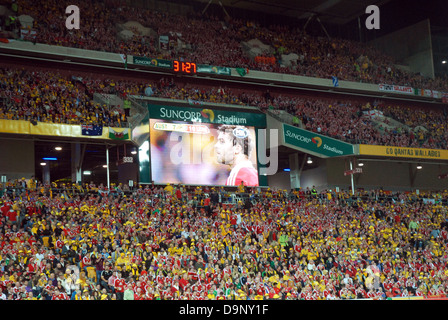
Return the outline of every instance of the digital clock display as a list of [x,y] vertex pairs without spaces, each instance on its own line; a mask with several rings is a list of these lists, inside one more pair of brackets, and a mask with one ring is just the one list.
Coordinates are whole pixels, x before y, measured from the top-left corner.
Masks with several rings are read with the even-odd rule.
[[189,74],[196,74],[196,64],[191,62],[179,61],[175,60],[174,62],[173,60],[173,70],[176,72],[184,73]]

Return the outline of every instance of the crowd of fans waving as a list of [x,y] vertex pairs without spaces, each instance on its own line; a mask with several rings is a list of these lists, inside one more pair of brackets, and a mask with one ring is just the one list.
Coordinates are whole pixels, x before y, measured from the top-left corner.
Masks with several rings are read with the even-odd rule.
[[326,300],[407,297],[445,298],[448,292],[447,209],[447,190],[430,193],[392,193],[381,190],[357,191],[354,196],[345,191],[324,190],[317,192],[315,188],[284,190],[238,186],[236,190],[226,190],[222,187],[196,187],[180,185],[141,185],[132,190],[126,185],[111,185],[110,191],[102,185],[88,184],[59,184],[43,185],[32,179],[23,179],[2,184],[0,251],[0,299],[17,300],[174,300],[237,299],[248,300],[283,299]]

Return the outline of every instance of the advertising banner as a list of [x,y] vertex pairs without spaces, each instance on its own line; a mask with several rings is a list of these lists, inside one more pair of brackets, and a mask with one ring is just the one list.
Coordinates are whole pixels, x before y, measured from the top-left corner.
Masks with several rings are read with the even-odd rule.
[[419,96],[434,98],[443,100],[446,93],[435,90],[425,89],[414,88],[405,86],[392,85],[388,84],[379,84],[379,90],[382,91],[386,91],[390,92],[407,94],[411,94]]
[[385,84],[379,84],[379,90],[382,91],[394,92],[408,94],[414,94],[414,89],[411,87],[402,86]]
[[215,124],[246,125],[260,127],[266,127],[266,115],[262,113],[239,112],[229,111],[210,109],[203,105],[197,108],[191,107],[185,107],[167,106],[148,104],[149,117],[153,119],[160,119],[181,121],[188,122],[217,123]]
[[209,73],[223,75],[231,75],[231,69],[227,67],[223,67],[206,65],[198,64],[197,67],[197,73]]
[[354,150],[353,145],[309,131],[285,124],[283,124],[284,138],[285,144],[302,149],[305,151],[310,151],[319,154],[323,157],[334,157],[352,155],[354,154]]
[[157,59],[154,58],[140,57],[133,56],[133,63],[137,65],[151,66],[154,67],[168,68],[172,69],[173,67],[173,62],[169,60]]
[[[0,132],[3,133],[26,134],[33,135],[56,136],[61,137],[88,138],[105,139],[109,139],[109,130],[104,130],[103,126],[100,131],[95,131],[95,134],[87,134],[86,130],[90,131],[94,128],[92,127],[84,125],[84,131],[81,125],[59,124],[39,122],[34,126],[30,121],[20,120],[10,120],[2,119],[0,122]],[[114,131],[119,132],[123,131],[123,128],[108,128]],[[129,141],[129,138],[124,139]]]
[[367,155],[387,157],[411,158],[420,159],[431,159],[448,160],[448,150],[434,149],[413,148],[401,147],[386,146],[370,145],[365,145],[361,144],[359,147],[359,151],[361,155]]

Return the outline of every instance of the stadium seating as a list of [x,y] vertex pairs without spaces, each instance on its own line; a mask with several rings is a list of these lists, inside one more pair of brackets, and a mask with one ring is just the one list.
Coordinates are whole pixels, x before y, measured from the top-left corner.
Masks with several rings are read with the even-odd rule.
[[[112,93],[124,99],[128,96],[142,96],[146,87],[151,86],[153,91],[152,96],[172,99],[254,106],[265,112],[269,110],[283,110],[298,118],[305,129],[323,134],[350,143],[443,149],[447,147],[448,137],[446,131],[447,115],[445,111],[432,108],[416,106],[408,106],[403,103],[392,103],[379,100],[370,102],[347,99],[313,98],[278,94],[270,91],[269,96],[260,90],[245,91],[228,88],[208,86],[196,86],[179,82],[166,78],[157,81],[125,80],[89,75],[53,72],[43,69],[27,70],[19,66],[4,66],[0,71],[0,87],[4,89],[0,94],[0,119],[32,120],[47,122],[75,124],[99,123],[105,126],[110,125],[119,127],[127,125],[127,118],[122,105],[108,106],[94,101],[93,97],[94,93]],[[364,113],[370,110],[379,110],[385,118],[384,122],[378,123]],[[387,125],[389,119],[399,123],[398,129]]]
[[[0,86],[3,90],[0,94],[1,103],[0,108],[0,118],[12,120],[24,120],[55,123],[78,124],[97,124],[120,127],[126,125],[126,117],[122,106],[107,106],[93,101],[93,92],[112,93],[121,94],[125,92],[120,85],[115,88],[115,83],[98,81],[86,81],[82,79],[65,76],[58,73],[52,73],[43,69],[34,71],[21,68],[12,68],[5,67],[0,70]],[[127,90],[132,89],[126,85]]]
[[[78,30],[67,31],[62,17],[66,7],[72,3],[66,1],[42,0],[32,3],[24,0],[18,2],[18,15],[29,15],[34,19],[32,29],[36,31],[36,37],[28,40],[40,43],[141,56],[173,60],[178,59],[219,66],[238,67],[272,72],[293,74],[324,78],[335,76],[342,80],[370,83],[384,83],[409,86],[422,89],[445,90],[447,86],[447,79],[443,78],[430,79],[418,74],[408,73],[397,68],[393,59],[373,48],[361,43],[340,39],[330,39],[310,36],[303,31],[287,26],[262,26],[255,22],[235,19],[220,21],[215,17],[201,14],[177,15],[129,6],[119,1],[109,1],[97,2],[93,5],[87,4],[79,4],[84,26]],[[160,35],[170,35],[170,43],[166,50],[159,49],[159,39]],[[257,41],[259,51],[254,51],[250,45],[251,41]],[[120,34],[124,31],[128,32],[126,38]]]

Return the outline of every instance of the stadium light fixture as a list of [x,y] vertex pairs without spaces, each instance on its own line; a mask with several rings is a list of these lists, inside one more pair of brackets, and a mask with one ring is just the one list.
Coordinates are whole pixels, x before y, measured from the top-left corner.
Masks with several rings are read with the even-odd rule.
[[418,166],[416,167],[418,170],[422,169],[422,165],[418,164],[420,165],[416,165]]
[[132,154],[134,155],[138,153],[137,152],[136,150],[132,150],[131,153]]
[[61,151],[62,149],[62,147],[58,146],[56,146],[55,149],[57,151]]
[[101,167],[106,168],[109,166],[106,164]]
[[307,163],[310,164],[314,163],[313,162],[311,157],[308,157]]
[[359,162],[358,165],[359,166],[361,167],[365,165],[364,164],[363,162]]
[[83,174],[86,175],[91,175],[91,171],[84,171]]
[[45,166],[47,164],[45,162],[41,162],[40,164],[41,166]]
[[447,62],[447,60],[443,60],[442,63],[442,64],[446,64]]

